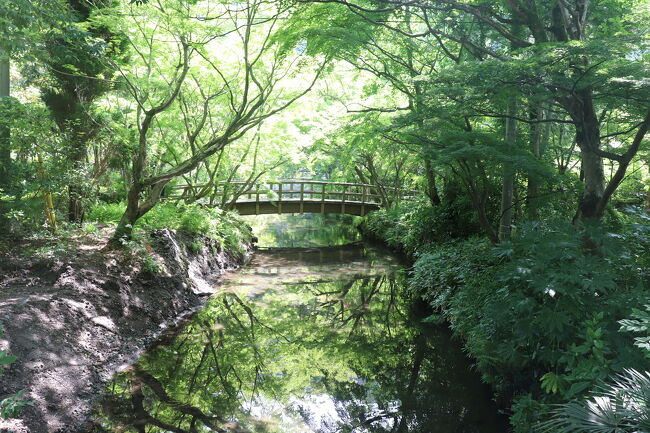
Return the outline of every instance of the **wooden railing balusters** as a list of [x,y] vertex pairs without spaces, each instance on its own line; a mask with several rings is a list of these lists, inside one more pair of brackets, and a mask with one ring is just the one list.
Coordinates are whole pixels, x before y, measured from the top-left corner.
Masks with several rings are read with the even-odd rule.
[[169,187],[166,199],[191,200],[193,192],[209,186],[213,192],[207,197],[208,205],[220,206],[225,209],[235,207],[239,209],[243,205],[249,215],[253,213],[257,215],[268,212],[267,206],[272,202],[274,211],[280,214],[284,211],[304,213],[306,209],[320,208],[320,214],[333,208],[335,212],[350,213],[363,216],[370,210],[383,206],[385,202],[383,193],[392,192],[406,199],[420,193],[413,191],[402,190],[392,187],[383,187],[375,185],[353,183],[305,180],[286,179],[274,182],[249,184],[245,181],[216,182],[212,184],[198,185],[176,185]]

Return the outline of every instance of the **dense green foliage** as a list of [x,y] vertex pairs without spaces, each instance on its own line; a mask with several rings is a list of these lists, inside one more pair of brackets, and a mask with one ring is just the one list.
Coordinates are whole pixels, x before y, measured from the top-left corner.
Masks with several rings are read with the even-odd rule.
[[530,0],[486,1],[417,0],[406,2],[363,0],[307,1],[64,0],[0,1],[0,225],[3,244],[55,231],[61,243],[80,230],[91,233],[101,224],[111,225],[110,247],[131,249],[138,256],[149,231],[165,227],[205,234],[234,250],[249,231],[228,212],[250,185],[283,178],[309,178],[363,183],[382,200],[383,209],[365,218],[364,229],[416,260],[410,287],[437,311],[431,320],[446,319],[462,339],[485,380],[493,386],[504,406],[512,407],[512,422],[518,432],[529,432],[536,421],[549,416],[550,405],[588,396],[598,382],[627,368],[647,369],[648,323],[650,249],[649,232],[650,11],[645,0]]
[[[234,214],[230,213],[222,213],[212,208],[202,207],[195,205],[186,205],[164,204],[157,207],[138,222],[136,229],[143,235],[159,229],[168,228],[174,230],[182,230],[193,233],[204,235],[216,240],[227,250],[235,252],[241,251],[244,242],[249,242],[251,234],[249,227]],[[96,223],[111,223],[116,224],[124,213],[125,205],[104,203],[92,207],[87,217],[89,223],[85,227],[86,231],[92,230]]]
[[[511,241],[494,246],[487,239],[449,240],[445,243],[430,243],[421,235],[424,219],[395,219],[410,213],[409,208],[371,215],[366,226],[376,235],[417,256],[409,288],[429,303],[435,311],[434,317],[446,319],[462,339],[484,380],[492,385],[500,399],[513,402],[512,422],[516,432],[528,432],[555,404],[581,397],[611,375],[627,368],[647,369],[648,315],[637,306],[648,303],[647,249],[650,244],[644,213],[632,208],[619,219],[628,221],[616,234],[601,226],[578,227],[564,222],[531,223],[519,229]],[[583,247],[585,238],[596,244],[597,251]]]

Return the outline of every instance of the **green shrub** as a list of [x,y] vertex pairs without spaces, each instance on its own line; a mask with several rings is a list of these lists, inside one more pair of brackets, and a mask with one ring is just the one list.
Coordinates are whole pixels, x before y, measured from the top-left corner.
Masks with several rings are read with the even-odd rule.
[[126,208],[125,203],[99,203],[94,205],[86,215],[86,220],[92,222],[104,223],[105,224],[112,223],[117,224]]
[[[523,227],[511,242],[503,243],[494,249],[484,241],[474,239],[435,247],[420,256],[415,265],[410,286],[435,308],[441,310],[476,362],[477,368],[487,382],[506,399],[519,395],[530,395],[515,399],[513,422],[519,432],[530,432],[529,427],[545,414],[534,409],[537,404],[559,403],[582,395],[608,376],[629,367],[644,366],[643,352],[633,345],[632,336],[620,332],[618,321],[629,317],[632,307],[642,305],[646,298],[640,274],[627,246],[629,239],[587,226],[581,229],[569,224],[534,224]],[[585,248],[586,237],[596,246],[597,252]]]
[[466,280],[476,274],[484,272],[491,265],[495,263],[495,258],[491,253],[492,246],[487,240],[479,238],[473,238],[465,241],[457,241],[439,245],[421,254],[415,262],[409,284],[409,289],[420,295],[436,309],[445,308],[448,304],[450,298],[466,285]]
[[645,352],[647,358],[650,358],[650,305],[645,305],[644,309],[633,308],[632,310],[631,317],[620,321],[622,331],[634,333],[635,335],[642,334],[639,336],[634,336],[635,345]]
[[458,200],[451,203],[446,202],[433,208],[427,198],[400,203],[390,208],[373,212],[366,216],[363,223],[363,229],[374,236],[383,240],[393,248],[399,249],[412,256],[425,249],[434,242],[442,242],[470,236],[479,232],[478,226],[472,219],[473,213],[467,208],[468,204]]
[[[207,236],[216,240],[225,248],[232,251],[243,252],[242,243],[250,240],[251,235],[249,227],[233,213],[223,213],[220,209],[204,207],[199,205],[186,205],[166,202],[158,205],[137,221],[136,226],[136,237],[138,232],[148,233],[152,231],[167,228],[175,230],[182,230]],[[101,203],[94,206],[90,211],[87,218],[89,221],[105,223],[117,223],[125,210],[125,204]]]

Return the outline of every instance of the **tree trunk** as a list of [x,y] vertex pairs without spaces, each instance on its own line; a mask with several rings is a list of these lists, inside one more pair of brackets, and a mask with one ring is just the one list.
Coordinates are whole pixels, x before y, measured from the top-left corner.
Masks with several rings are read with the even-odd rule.
[[108,244],[114,246],[121,246],[123,241],[131,239],[134,226],[138,219],[145,215],[148,212],[160,201],[161,194],[166,185],[168,184],[169,180],[162,180],[146,187],[142,182],[134,182],[131,186],[127,195],[127,207],[119,222],[113,235]]
[[427,189],[426,193],[429,198],[432,205],[436,206],[441,204],[441,200],[436,184],[436,175],[432,167],[430,160],[425,156],[424,157],[425,170],[427,178]]
[[[503,167],[503,180],[501,202],[500,219],[498,237],[500,242],[509,240],[511,235],[512,228],[513,204],[514,182],[515,175],[512,163],[508,162],[504,162]],[[516,122],[512,117],[507,117],[505,121],[505,140],[508,146],[514,146],[516,141]],[[516,113],[516,101],[513,99],[508,110],[509,116],[514,116]]]
[[[647,186],[646,197],[646,210],[649,211],[650,211],[650,185]],[[649,160],[645,162],[648,167],[648,170],[650,170],[650,160]]]
[[[533,175],[529,175],[528,180],[526,199],[526,207],[528,219],[533,221],[538,219],[539,215],[539,207],[537,202],[540,192],[540,183],[538,178]],[[536,160],[541,160],[543,149],[542,143],[547,139],[548,132],[548,126],[540,123],[535,123],[531,128],[530,150]],[[545,108],[541,105],[532,108],[530,118],[540,122],[545,118]]]
[[576,142],[581,151],[582,161],[582,169],[584,177],[584,187],[577,215],[579,220],[600,220],[604,213],[604,208],[599,205],[603,197],[605,188],[605,180],[602,157],[596,153],[600,150],[600,135],[599,122],[593,104],[591,89],[584,89],[576,92],[578,98],[572,98],[571,102],[566,107],[576,127]]
[[[85,162],[87,150],[87,142],[82,138],[73,137],[73,148],[70,157],[72,165],[73,175],[70,183],[68,186],[68,218],[69,222],[79,225],[83,223],[84,215],[84,208],[82,200],[85,194],[84,188],[81,182],[81,173]],[[74,127],[71,130],[73,134],[78,133]]]
[[142,215],[140,211],[140,194],[142,190],[142,186],[134,184],[130,189],[127,196],[127,207],[119,222],[113,235],[109,242],[111,244],[115,246],[121,246],[123,242],[131,239],[134,225],[140,216]]
[[83,195],[82,188],[79,184],[75,183],[68,186],[68,194],[69,198],[68,209],[68,218],[69,222],[77,224],[82,224],[84,219],[85,212],[84,211],[82,199]]
[[[0,190],[7,191],[11,184],[11,158],[10,135],[10,129],[8,125],[0,125]],[[0,48],[0,107],[5,107],[8,102],[8,98],[10,95],[10,61],[6,50]]]

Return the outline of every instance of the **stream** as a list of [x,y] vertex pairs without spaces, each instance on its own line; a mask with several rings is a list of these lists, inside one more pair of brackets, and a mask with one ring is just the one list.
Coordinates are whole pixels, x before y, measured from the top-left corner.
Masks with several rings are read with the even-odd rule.
[[116,376],[109,387],[100,420],[105,432],[203,432],[354,433],[502,433],[508,430],[506,418],[495,408],[489,389],[483,385],[462,350],[445,325],[426,322],[426,308],[408,297],[406,265],[400,258],[377,245],[362,242],[350,216],[305,215],[252,217],[248,220],[259,239],[260,248],[246,267],[228,275],[220,289],[171,341],[160,342],[128,370]]

